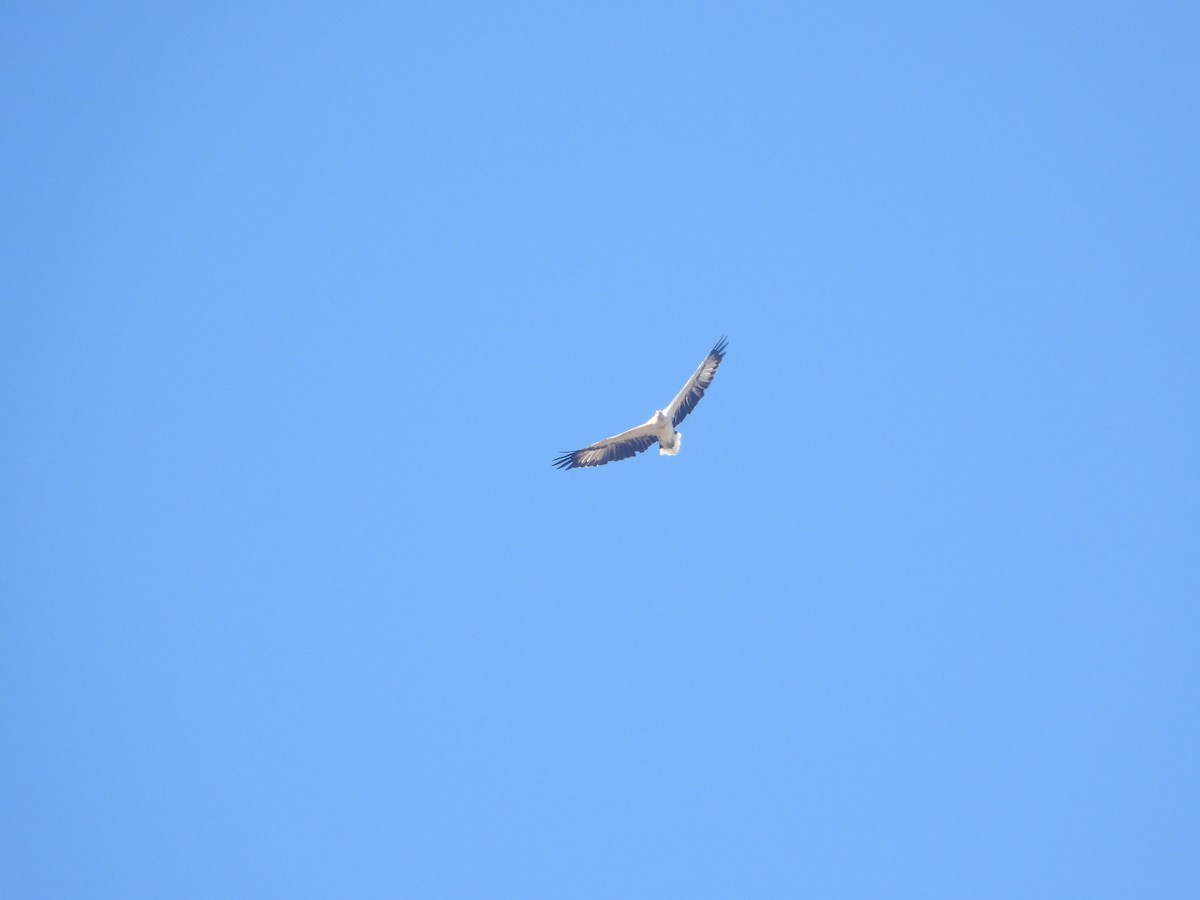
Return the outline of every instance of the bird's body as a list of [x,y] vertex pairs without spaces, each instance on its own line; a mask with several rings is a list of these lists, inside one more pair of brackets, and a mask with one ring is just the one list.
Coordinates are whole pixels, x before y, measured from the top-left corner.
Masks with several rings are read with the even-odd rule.
[[655,434],[660,444],[659,451],[660,455],[677,455],[681,445],[682,435],[674,429],[671,418],[666,415],[662,410],[656,410],[655,414],[648,422],[655,430]]
[[660,455],[677,455],[680,446],[682,435],[674,429],[671,418],[666,415],[663,410],[656,410],[654,415],[640,428],[648,429],[658,443]]
[[675,456],[679,451],[683,436],[675,429],[691,411],[710,385],[724,357],[727,341],[721,338],[682,389],[665,409],[659,410],[644,424],[576,451],[565,453],[554,460],[554,466],[563,469],[598,466],[632,457],[658,442],[660,455]]

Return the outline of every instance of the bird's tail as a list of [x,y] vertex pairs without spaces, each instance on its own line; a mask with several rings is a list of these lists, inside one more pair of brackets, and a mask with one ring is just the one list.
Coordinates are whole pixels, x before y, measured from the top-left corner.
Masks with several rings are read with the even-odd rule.
[[682,438],[682,433],[675,432],[674,440],[670,447],[664,445],[660,442],[659,451],[660,455],[668,455],[673,456],[677,454],[681,446]]

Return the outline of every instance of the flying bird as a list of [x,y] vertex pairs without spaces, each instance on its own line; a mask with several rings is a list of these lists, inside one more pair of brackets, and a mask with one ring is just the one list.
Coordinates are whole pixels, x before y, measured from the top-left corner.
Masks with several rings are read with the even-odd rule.
[[682,435],[674,430],[695,407],[713,381],[715,374],[725,355],[727,340],[722,337],[667,407],[656,411],[646,423],[578,450],[565,453],[554,460],[553,465],[560,469],[567,469],[598,466],[632,457],[658,442],[660,455],[673,456],[680,451]]

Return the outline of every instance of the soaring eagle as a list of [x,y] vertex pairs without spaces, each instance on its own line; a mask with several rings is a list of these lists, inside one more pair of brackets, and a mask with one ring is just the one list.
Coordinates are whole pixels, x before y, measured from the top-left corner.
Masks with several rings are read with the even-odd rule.
[[646,423],[578,450],[565,453],[554,460],[553,465],[560,469],[601,466],[609,462],[630,458],[658,442],[660,455],[676,456],[681,446],[682,435],[675,430],[697,404],[713,381],[715,374],[725,355],[727,340],[722,337],[668,406],[654,414]]

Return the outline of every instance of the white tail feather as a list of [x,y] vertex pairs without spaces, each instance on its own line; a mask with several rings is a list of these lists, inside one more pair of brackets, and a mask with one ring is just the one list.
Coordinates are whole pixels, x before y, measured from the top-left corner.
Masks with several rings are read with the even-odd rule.
[[674,442],[669,448],[660,442],[659,454],[664,456],[668,455],[673,456],[678,453],[682,442],[682,434],[676,431]]

